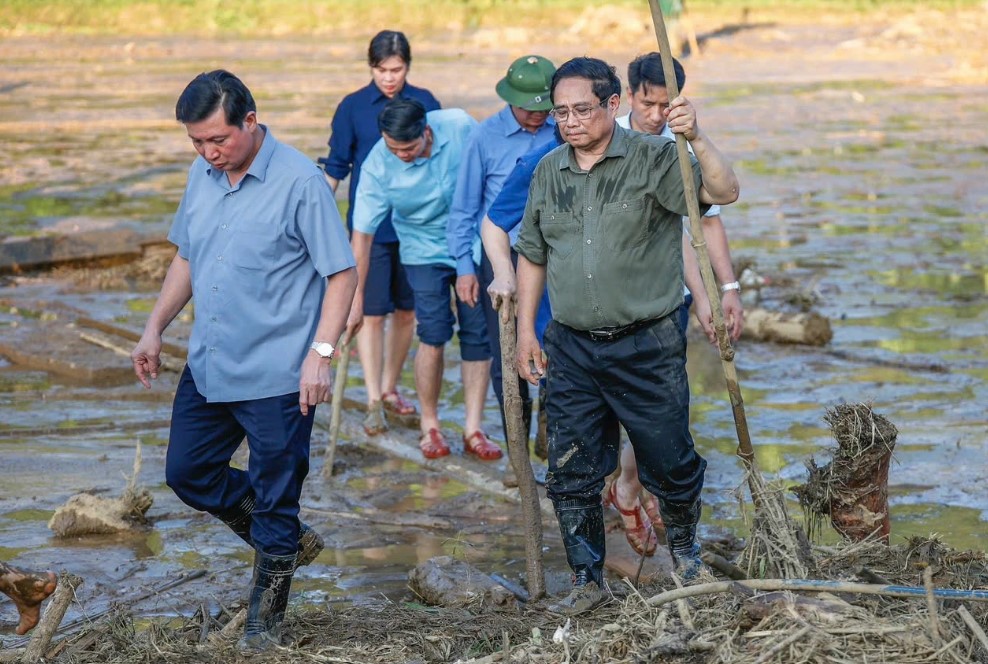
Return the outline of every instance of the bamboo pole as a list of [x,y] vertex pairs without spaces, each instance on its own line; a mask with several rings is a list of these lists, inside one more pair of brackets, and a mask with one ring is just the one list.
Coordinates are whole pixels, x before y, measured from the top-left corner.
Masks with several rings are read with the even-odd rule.
[[[713,320],[739,442],[737,452],[746,470],[753,502],[757,508],[762,498],[762,485],[751,479],[757,471],[756,461],[750,437],[736,368],[734,362],[734,353],[726,327],[720,297],[705,241],[694,179],[685,135],[676,133],[676,142],[690,224],[693,246],[696,252],[706,293],[712,310]],[[679,94],[669,41],[661,9],[658,0],[649,0],[650,7],[664,72],[669,99],[675,99]]]
[[493,305],[499,314],[503,396],[509,459],[518,482],[525,528],[527,587],[531,600],[537,600],[545,596],[545,582],[542,558],[543,535],[539,495],[529,457],[527,441],[529,436],[523,424],[522,403],[514,361],[516,354],[516,321],[514,300],[510,298],[495,297]]

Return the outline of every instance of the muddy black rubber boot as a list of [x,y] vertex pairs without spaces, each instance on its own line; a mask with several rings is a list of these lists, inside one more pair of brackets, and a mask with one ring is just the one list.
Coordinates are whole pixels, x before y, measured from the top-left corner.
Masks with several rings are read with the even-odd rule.
[[581,501],[559,501],[554,505],[566,551],[567,560],[574,573],[574,588],[566,598],[547,607],[549,611],[566,615],[575,615],[591,610],[603,602],[603,564],[605,553],[605,536],[602,504],[589,505]]
[[701,548],[696,539],[696,530],[701,514],[701,501],[698,497],[693,503],[675,503],[658,498],[659,508],[665,527],[668,544],[676,572],[683,581],[693,581],[704,566],[700,554]]
[[275,649],[284,645],[282,628],[297,557],[293,555],[283,556],[272,556],[256,551],[253,576],[250,590],[244,634],[238,645],[241,652],[246,655],[255,654]]
[[[215,514],[217,518],[226,523],[231,530],[253,548],[253,543],[250,532],[252,523],[252,515],[255,503],[253,493],[248,493],[236,507],[226,512]],[[305,523],[301,523],[298,539],[299,544],[296,564],[296,568],[310,564],[324,548],[324,540],[315,530]]]

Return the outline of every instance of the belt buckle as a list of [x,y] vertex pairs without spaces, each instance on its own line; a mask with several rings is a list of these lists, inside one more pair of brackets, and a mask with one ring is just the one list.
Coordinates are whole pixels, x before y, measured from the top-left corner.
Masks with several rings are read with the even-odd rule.
[[587,331],[592,341],[610,341],[615,338],[619,330],[615,329],[616,330],[595,330]]

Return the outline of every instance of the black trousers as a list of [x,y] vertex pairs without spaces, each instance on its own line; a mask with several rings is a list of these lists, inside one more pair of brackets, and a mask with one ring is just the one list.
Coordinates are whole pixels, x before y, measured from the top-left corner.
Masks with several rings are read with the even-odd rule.
[[577,501],[587,505],[598,504],[606,477],[618,466],[620,445],[618,423],[627,431],[636,456],[640,481],[645,488],[663,500],[679,504],[693,503],[701,493],[706,462],[696,451],[689,430],[689,388],[686,371],[686,339],[675,311],[651,325],[613,341],[596,341],[553,320],[545,332],[544,346],[549,359],[546,378],[549,455],[546,488],[552,502]]

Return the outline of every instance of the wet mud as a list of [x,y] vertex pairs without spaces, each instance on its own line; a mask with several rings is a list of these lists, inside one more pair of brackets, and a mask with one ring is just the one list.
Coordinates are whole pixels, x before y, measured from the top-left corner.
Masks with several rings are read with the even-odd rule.
[[[686,59],[687,87],[705,129],[736,164],[743,198],[723,212],[735,258],[752,261],[773,282],[760,289],[760,306],[789,312],[808,305],[829,319],[834,335],[828,347],[741,343],[735,358],[756,458],[765,475],[795,484],[805,480],[804,460],[833,446],[824,412],[839,402],[868,402],[901,431],[889,476],[892,541],[936,532],[953,547],[988,549],[988,494],[983,490],[988,449],[988,189],[984,186],[988,117],[988,66],[965,32],[988,24],[982,13],[962,16],[932,13],[903,18],[795,23],[774,16],[744,24],[710,18],[700,56]],[[116,350],[81,339],[78,315],[139,332],[154,300],[159,262],[134,271],[130,262],[39,272],[13,270],[0,277],[0,341],[10,349],[0,360],[0,558],[25,568],[67,570],[87,580],[66,620],[97,614],[115,602],[144,597],[135,607],[146,616],[189,615],[204,603],[213,608],[236,601],[249,577],[249,553],[237,538],[212,519],[188,510],[164,485],[163,463],[177,360],[147,393],[132,380],[125,339]],[[172,114],[174,99],[193,74],[221,66],[240,74],[257,95],[261,118],[277,136],[316,158],[323,155],[332,111],[342,95],[366,83],[364,34],[337,39],[7,38],[0,42],[0,146],[0,235],[6,244],[45,234],[65,238],[88,231],[130,232],[155,242],[166,232],[194,152]],[[345,429],[331,481],[320,476],[330,408],[322,406],[301,515],[327,538],[327,550],[296,575],[294,603],[365,605],[405,595],[408,569],[436,555],[451,555],[516,581],[524,570],[523,524],[515,504],[443,472],[379,452]],[[619,66],[649,47],[647,30],[623,39],[560,38],[525,33],[416,36],[412,82],[432,89],[446,107],[461,106],[481,119],[500,108],[492,88],[511,59],[533,48],[559,62],[579,53],[598,55]],[[708,463],[702,536],[744,528],[736,492],[743,484],[732,415],[719,359],[713,348],[694,335],[689,350],[693,432]],[[144,448],[141,482],[155,496],[147,527],[119,535],[54,538],[45,526],[55,509],[76,492],[117,495],[125,484],[138,439]],[[462,424],[457,351],[450,348],[441,414],[453,440]],[[546,566],[565,584],[565,563],[553,522],[546,521]],[[172,326],[166,340],[181,346],[192,320],[187,311]],[[363,401],[358,362],[353,361],[347,395]],[[501,429],[492,395],[483,422],[490,433]],[[4,602],[1,635],[13,634],[14,607]],[[154,593],[192,570],[209,570],[176,588]],[[411,363],[402,382],[411,391]]]

